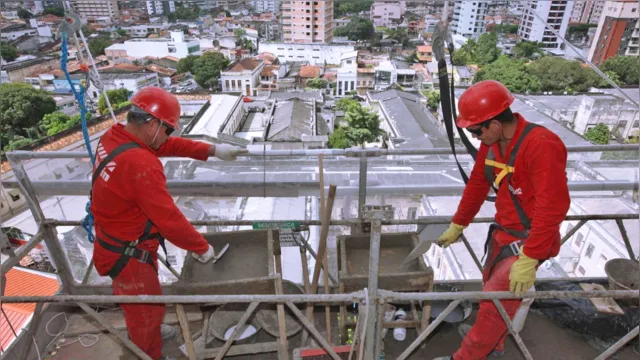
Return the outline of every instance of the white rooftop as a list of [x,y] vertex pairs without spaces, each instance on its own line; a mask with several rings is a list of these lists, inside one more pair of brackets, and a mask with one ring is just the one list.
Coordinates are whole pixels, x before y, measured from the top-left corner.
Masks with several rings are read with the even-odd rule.
[[223,94],[211,94],[210,106],[200,118],[189,133],[191,135],[206,135],[216,137],[223,123],[233,108],[239,97],[240,96]]

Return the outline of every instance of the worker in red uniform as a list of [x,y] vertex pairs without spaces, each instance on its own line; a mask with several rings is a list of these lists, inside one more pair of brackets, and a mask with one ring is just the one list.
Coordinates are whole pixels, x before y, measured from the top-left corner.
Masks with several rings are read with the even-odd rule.
[[[179,128],[180,106],[176,98],[165,90],[155,87],[146,87],[131,98],[132,107],[127,116],[127,125],[116,124],[103,135],[97,149],[92,183],[91,210],[95,219],[96,238],[93,257],[97,272],[102,276],[111,276],[114,295],[162,295],[157,273],[158,267],[157,251],[159,246],[164,247],[164,237],[180,248],[190,251],[197,260],[204,263],[217,258],[214,249],[188,221],[175,204],[167,189],[163,166],[158,158],[163,156],[186,157],[205,161],[211,155],[223,160],[233,160],[247,151],[230,145],[212,145],[169,135]],[[175,335],[175,329],[162,324],[165,312],[164,304],[121,304],[123,310],[130,339],[154,360],[167,358],[161,354],[162,341]]]
[[[497,190],[495,223],[491,225],[488,233],[483,274],[483,291],[514,291],[518,296],[532,287],[536,279],[536,270],[540,263],[558,254],[561,245],[559,228],[569,209],[570,199],[566,174],[567,154],[566,147],[557,135],[545,128],[526,121],[520,114],[512,112],[510,108],[515,99],[507,88],[497,81],[488,80],[479,82],[468,88],[459,99],[458,107],[460,114],[456,121],[458,127],[464,128],[481,142],[474,167],[457,210],[448,229],[436,241],[443,249],[455,242],[477,214],[485,201],[492,186]],[[468,330],[460,348],[453,356],[438,359],[478,360],[503,354],[507,329],[493,301],[481,301],[475,324]],[[500,301],[512,320],[522,299]]]

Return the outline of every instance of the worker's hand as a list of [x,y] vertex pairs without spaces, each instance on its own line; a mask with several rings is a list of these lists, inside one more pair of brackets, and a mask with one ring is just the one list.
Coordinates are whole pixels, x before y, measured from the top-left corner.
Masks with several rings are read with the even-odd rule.
[[232,161],[236,160],[238,155],[247,154],[249,150],[238,147],[226,144],[216,144],[215,149],[214,156],[221,160],[228,161]]
[[524,254],[523,249],[521,247],[519,258],[511,265],[509,280],[510,278],[510,291],[515,292],[516,296],[520,296],[521,293],[526,291],[534,285],[536,278],[536,268],[538,264],[538,260],[536,259],[530,258]]
[[214,249],[210,244],[208,249],[205,253],[201,254],[192,253],[192,256],[198,261],[202,263],[207,263],[212,260],[216,258],[216,255]]
[[452,244],[456,242],[462,234],[466,226],[458,225],[454,223],[451,223],[448,229],[436,240],[436,244],[441,247],[445,248]]

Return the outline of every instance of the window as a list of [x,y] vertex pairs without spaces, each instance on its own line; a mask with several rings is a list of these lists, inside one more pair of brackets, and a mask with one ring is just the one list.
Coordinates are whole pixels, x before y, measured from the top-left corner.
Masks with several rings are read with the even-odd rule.
[[586,255],[588,258],[592,258],[594,250],[595,250],[595,246],[593,244],[589,244],[587,248]]
[[578,266],[578,272],[582,275],[584,275],[586,271],[585,270],[582,266]]
[[228,90],[230,83],[229,85],[229,80],[225,80],[225,86]]
[[577,237],[574,243],[579,248],[581,248],[584,242],[584,235],[582,233],[578,233]]
[[603,264],[602,265],[608,261],[606,260],[608,260],[606,256],[602,255],[600,255],[599,260],[599,264]]

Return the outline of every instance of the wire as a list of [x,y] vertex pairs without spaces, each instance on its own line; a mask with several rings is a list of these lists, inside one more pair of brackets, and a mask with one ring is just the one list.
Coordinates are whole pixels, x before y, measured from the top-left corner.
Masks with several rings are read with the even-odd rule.
[[[50,348],[53,343],[56,349],[73,344],[77,342],[81,344],[83,347],[88,348],[94,346],[99,340],[100,334],[82,334],[75,337],[77,338],[67,343],[64,337],[64,333],[69,325],[68,319],[65,312],[59,312],[52,317],[45,325],[45,330],[48,335],[53,337],[52,341],[46,346],[45,350]],[[49,330],[50,323],[60,315],[64,316],[64,325],[58,332],[54,333]],[[84,342],[83,339],[92,339],[94,342]]]

